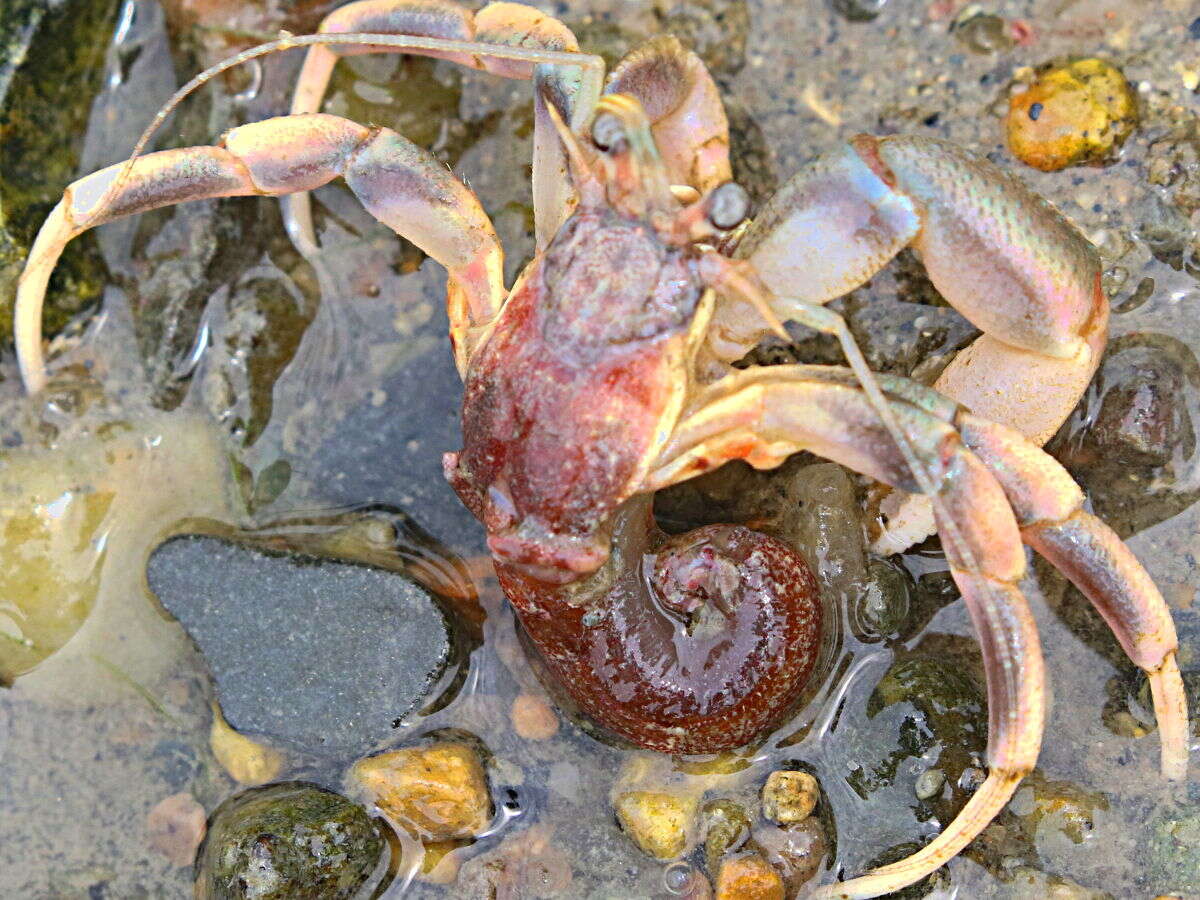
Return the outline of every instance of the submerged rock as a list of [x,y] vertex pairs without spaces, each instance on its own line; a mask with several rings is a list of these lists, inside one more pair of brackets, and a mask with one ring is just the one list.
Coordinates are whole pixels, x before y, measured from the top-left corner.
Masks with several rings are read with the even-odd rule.
[[787,825],[804,821],[813,811],[819,798],[819,787],[816,779],[809,772],[781,770],[770,773],[762,791],[762,804],[764,817],[779,824]]
[[750,836],[751,822],[744,808],[732,800],[723,799],[707,802],[701,811],[704,834],[704,847],[706,864],[709,873],[715,875],[719,870],[721,860],[726,853],[739,851],[745,845]]
[[727,858],[721,863],[716,885],[716,900],[784,900],[785,886],[782,877],[759,853],[749,853]]
[[368,817],[364,809],[337,794],[307,783],[289,782],[253,790],[232,798],[216,810],[198,862],[196,897],[202,900],[342,900],[353,897],[377,868],[386,843],[377,825]]
[[360,565],[293,555],[270,554],[226,540],[198,535],[169,540],[152,554],[146,571],[150,587],[196,642],[212,669],[221,708],[231,727],[307,751],[341,754],[363,753],[393,732],[394,723],[422,705],[452,656],[447,618],[427,590],[399,574]]
[[[118,0],[6,0],[0,20],[0,169],[5,175],[0,181],[0,296],[11,299],[29,247],[44,217],[61,197],[63,188],[76,177],[92,98],[100,88],[107,35],[114,24]],[[75,312],[99,298],[105,276],[104,266],[90,239],[70,243],[52,277],[47,297],[45,326],[49,334],[59,330]],[[12,303],[0,303],[0,345],[12,339]]]
[[428,841],[441,841],[474,837],[488,827],[492,814],[492,803],[482,763],[473,748],[461,741],[446,741],[425,747],[403,749],[367,758],[357,763],[351,770],[350,778],[368,794],[374,803],[394,825],[403,827]]

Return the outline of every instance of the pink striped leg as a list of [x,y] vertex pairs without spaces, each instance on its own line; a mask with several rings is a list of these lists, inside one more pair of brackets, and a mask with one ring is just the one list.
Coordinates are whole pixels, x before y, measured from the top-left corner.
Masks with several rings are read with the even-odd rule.
[[[475,43],[469,53],[375,45],[315,45],[310,48],[296,86],[292,114],[319,112],[334,67],[340,56],[370,53],[409,53],[443,58],[504,77],[535,80],[535,123],[533,173],[535,221],[539,249],[547,243],[565,216],[571,196],[563,150],[546,111],[547,96],[555,102],[566,121],[577,130],[592,111],[600,87],[578,67],[545,65],[488,55],[486,45],[564,52],[579,51],[574,35],[564,24],[532,7],[517,3],[493,2],[475,14],[451,0],[359,0],[336,9],[320,24],[320,33],[368,33],[432,37]],[[301,190],[282,199],[285,223],[295,244],[306,256],[317,250],[309,195]]]
[[45,384],[40,315],[49,277],[67,242],[90,227],[129,215],[190,200],[243,195],[275,196],[315,188],[339,176],[344,178],[369,212],[445,266],[450,274],[451,331],[461,366],[465,363],[467,328],[492,318],[503,301],[502,251],[490,222],[474,194],[430,154],[388,129],[368,128],[335,116],[316,114],[271,119],[230,130],[217,146],[169,150],[137,158],[129,174],[101,210],[97,210],[126,164],[114,165],[71,184],[40,230],[20,279],[14,315],[14,328],[22,377],[28,392],[37,393]]
[[1160,733],[1162,773],[1169,779],[1185,779],[1188,760],[1186,697],[1175,657],[1178,647],[1174,624],[1167,604],[1141,564],[1111,529],[1083,509],[1084,494],[1058,462],[1013,430],[965,413],[958,418],[962,438],[989,467],[1003,487],[1016,514],[1024,540],[1070,579],[1103,616],[1130,659],[1148,674]]

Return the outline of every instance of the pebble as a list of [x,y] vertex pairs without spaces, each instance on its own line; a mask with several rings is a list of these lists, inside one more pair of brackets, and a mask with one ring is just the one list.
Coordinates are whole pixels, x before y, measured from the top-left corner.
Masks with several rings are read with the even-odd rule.
[[1070,166],[1107,160],[1136,127],[1138,117],[1135,96],[1121,71],[1100,59],[1088,58],[1041,70],[1028,90],[1011,96],[1006,125],[1009,148],[1023,163],[1044,171],[1054,171]]
[[819,787],[816,779],[808,772],[780,770],[770,773],[762,790],[762,804],[764,817],[783,825],[798,823],[809,817],[813,811],[819,798]]
[[249,790],[223,803],[214,813],[212,825],[198,862],[197,900],[293,900],[297,898],[320,898],[324,900],[351,900],[377,870],[387,842],[361,806],[313,784],[289,782]]
[[878,17],[886,5],[887,0],[832,0],[833,9],[849,21],[860,22],[870,21]]
[[945,782],[945,776],[941,769],[927,769],[919,775],[915,784],[915,795],[922,800],[928,800],[940,793]]
[[735,852],[742,849],[750,835],[750,819],[743,806],[731,800],[723,799],[707,802],[702,809],[705,857],[708,871],[713,874],[718,872],[721,859],[729,852]]
[[194,861],[196,852],[206,833],[206,814],[204,809],[190,792],[182,792],[167,797],[158,803],[147,815],[146,825],[150,846],[163,855],[176,867],[190,866]]
[[722,861],[716,883],[716,900],[785,900],[785,887],[782,876],[758,853],[729,857]]
[[448,741],[427,746],[393,751],[361,760],[352,767],[349,777],[394,825],[405,829],[426,840],[437,841],[474,837],[489,826],[493,809],[482,763],[473,748],[462,742]]
[[551,705],[542,697],[532,694],[522,693],[514,699],[510,713],[512,725],[517,734],[525,740],[538,741],[550,740],[558,732],[559,719]]
[[694,832],[698,801],[694,796],[660,790],[630,790],[618,795],[615,802],[616,815],[622,828],[642,851],[654,858],[664,860],[676,859],[687,850]]
[[783,876],[789,896],[795,896],[804,884],[811,880],[818,870],[828,851],[828,843],[822,824],[815,818],[811,817],[803,822],[785,827],[763,824],[753,830],[753,841],[765,858]]
[[271,747],[241,734],[228,725],[218,708],[214,707],[213,721],[210,731],[210,747],[216,760],[233,779],[244,786],[256,786],[275,780],[282,770],[285,762],[283,754]]

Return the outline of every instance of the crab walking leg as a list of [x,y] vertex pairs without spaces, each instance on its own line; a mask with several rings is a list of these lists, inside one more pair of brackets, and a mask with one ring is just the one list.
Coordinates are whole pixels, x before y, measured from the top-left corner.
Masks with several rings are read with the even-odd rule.
[[[366,43],[361,45],[314,45],[309,50],[297,84],[291,110],[293,114],[319,112],[337,59],[345,55],[397,52],[442,58],[508,78],[534,79],[535,128],[533,162],[533,188],[538,247],[544,246],[565,217],[571,196],[564,155],[546,111],[547,94],[575,129],[580,128],[598,97],[603,64],[597,59],[591,68],[541,64],[488,55],[485,49],[466,52],[414,48],[406,49]],[[369,33],[422,36],[509,47],[575,53],[579,48],[573,33],[559,21],[523,3],[494,2],[475,14],[451,0],[360,0],[337,9],[321,22],[319,33]],[[298,249],[307,256],[317,250],[309,193],[300,191],[281,200],[286,227]]]
[[1147,573],[1128,548],[1109,527],[1083,509],[1084,494],[1059,463],[1012,430],[964,412],[957,421],[963,440],[996,475],[1014,509],[1024,540],[1063,573],[1087,596],[1108,624],[1129,658],[1147,673],[1151,685],[1161,744],[1161,765],[1164,776],[1174,780],[1185,779],[1188,759],[1186,698],[1175,657],[1178,646],[1174,624],[1167,605]]
[[[1023,541],[1054,565],[1094,604],[1131,660],[1147,673],[1152,689],[1156,717],[1160,725],[1161,767],[1165,776],[1176,781],[1185,777],[1188,758],[1186,696],[1176,660],[1177,638],[1169,607],[1146,571],[1126,545],[1103,522],[1083,509],[1084,494],[1060,463],[1016,431],[967,412],[941,393],[911,380],[887,375],[876,375],[881,388],[892,399],[908,403],[957,428],[963,441],[991,471],[1002,487],[1017,518]],[[852,386],[856,377],[849,371],[824,368],[822,377]]]
[[[1001,486],[947,422],[906,402],[891,400],[895,418],[937,482],[940,526],[952,519],[970,554],[948,553],[951,570],[966,603],[981,646],[987,679],[989,715],[988,778],[954,820],[933,841],[909,858],[851,881],[818,889],[812,897],[867,898],[893,891],[919,880],[949,860],[986,827],[1010,799],[1021,778],[1034,767],[1041,742],[1044,714],[1044,669],[1035,624],[1019,584],[1026,568],[1017,525]],[[772,468],[797,451],[808,450],[906,491],[918,486],[888,428],[862,390],[845,379],[845,370],[806,366],[776,366],[735,373],[697,392],[650,475],[648,489],[662,488],[738,457],[759,468]]]
[[[430,154],[388,129],[368,128],[332,115],[314,114],[271,119],[232,129],[217,146],[163,151],[138,158],[119,189],[109,198],[111,184],[126,167],[118,163],[71,184],[40,230],[19,281],[13,320],[22,377],[30,394],[45,386],[40,317],[48,278],[67,242],[88,228],[129,215],[190,200],[246,195],[278,195],[315,188],[341,175],[370,213],[444,265],[450,273],[451,330],[459,359],[466,353],[467,328],[493,317],[503,299],[502,250],[490,222],[474,194]],[[94,218],[97,205],[108,198],[101,215]]]
[[[739,244],[735,255],[748,260],[776,295],[822,304],[864,283],[904,246],[916,247],[934,284],[950,303],[986,333],[949,364],[937,388],[983,416],[1015,428],[1041,444],[1050,437],[1080,399],[1099,361],[1107,336],[1107,303],[1100,289],[1100,264],[1095,250],[1061,215],[1011,176],[943,141],[901,136],[880,139],[860,135],[850,145],[825,155],[785,185],[770,201]],[[901,512],[893,501],[891,533],[876,549],[893,553],[932,531],[932,515],[927,503],[918,500]],[[718,352],[727,358],[753,334],[735,322],[739,309],[718,313]],[[789,317],[782,305],[776,314]]]
[[651,129],[673,185],[689,185],[702,194],[731,179],[728,124],[720,94],[709,72],[697,55],[683,46],[675,36],[663,35],[652,39],[626,55],[611,72],[605,88],[605,94],[620,93],[630,95],[640,102],[651,122]]

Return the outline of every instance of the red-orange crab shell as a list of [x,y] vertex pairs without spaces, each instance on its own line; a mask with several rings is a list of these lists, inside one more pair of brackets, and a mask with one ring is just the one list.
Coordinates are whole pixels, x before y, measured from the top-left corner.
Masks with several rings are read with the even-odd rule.
[[446,475],[464,502],[485,525],[494,557],[545,583],[563,584],[595,571],[609,556],[608,519],[636,490],[652,453],[672,427],[686,386],[680,380],[691,321],[704,292],[692,249],[665,241],[648,223],[605,206],[577,210],[513,290],[492,333],[470,362],[462,414],[464,450],[445,456]]

